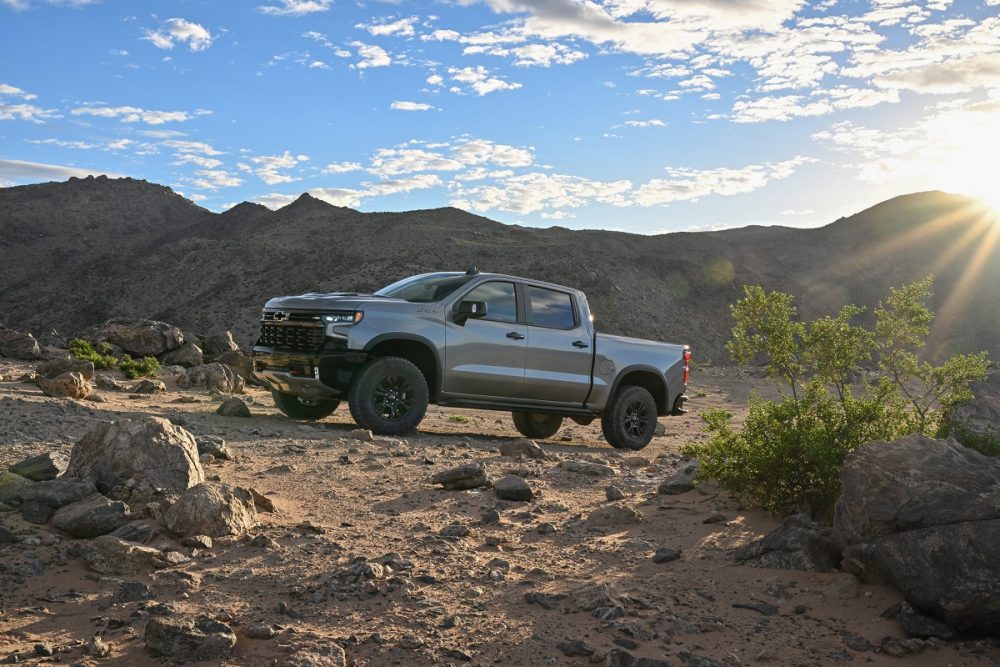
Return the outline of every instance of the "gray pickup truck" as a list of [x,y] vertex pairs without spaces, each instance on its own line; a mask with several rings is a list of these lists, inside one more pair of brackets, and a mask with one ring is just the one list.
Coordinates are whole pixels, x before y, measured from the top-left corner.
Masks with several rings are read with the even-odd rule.
[[259,339],[253,349],[255,374],[270,386],[277,408],[293,419],[321,419],[332,413],[346,397],[354,422],[381,435],[398,435],[413,430],[423,418],[428,404],[509,411],[520,434],[537,439],[555,436],[566,417],[585,425],[600,417],[604,436],[614,448],[638,450],[646,446],[654,435],[658,416],[683,414],[691,351],[688,347],[596,333],[585,295],[578,290],[524,278],[479,272],[474,268],[464,272],[446,272],[417,275],[392,284],[372,294],[346,293],[314,293],[270,299],[263,309]]

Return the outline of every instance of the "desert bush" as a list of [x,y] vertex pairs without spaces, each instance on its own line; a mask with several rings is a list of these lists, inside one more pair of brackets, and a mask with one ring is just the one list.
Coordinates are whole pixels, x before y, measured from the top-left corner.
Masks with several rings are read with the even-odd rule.
[[117,359],[111,353],[111,347],[107,342],[98,344],[96,349],[87,341],[83,339],[74,339],[69,344],[69,350],[72,357],[76,359],[91,361],[96,369],[101,370],[113,369],[117,364]]
[[157,359],[150,356],[146,356],[137,361],[127,354],[122,356],[120,363],[120,369],[127,379],[136,379],[140,377],[151,377],[156,375],[159,371],[160,365]]
[[943,417],[951,407],[972,397],[969,384],[984,377],[989,364],[986,353],[954,355],[938,367],[919,357],[934,316],[926,304],[931,295],[931,277],[892,291],[875,309],[874,325],[869,329],[854,323],[865,309],[850,304],[834,316],[825,316],[808,323],[798,320],[792,296],[746,285],[743,298],[730,308],[736,322],[727,348],[737,364],[764,363],[770,380],[791,393],[779,402],[752,395],[742,429],[734,428],[730,414],[718,409],[701,414],[709,440],[689,445],[683,451],[699,458],[699,477],[716,479],[739,496],[777,514],[806,510],[818,515],[827,512],[840,491],[840,470],[847,453],[869,440],[892,440],[915,432],[939,437],[945,428]]

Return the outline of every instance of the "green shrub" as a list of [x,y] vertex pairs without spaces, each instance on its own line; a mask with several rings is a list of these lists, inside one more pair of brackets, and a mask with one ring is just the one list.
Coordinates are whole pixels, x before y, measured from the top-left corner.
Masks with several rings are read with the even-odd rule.
[[154,357],[146,356],[139,360],[135,360],[127,354],[122,356],[120,363],[120,369],[127,379],[136,379],[140,377],[150,377],[154,376],[158,373],[160,366],[159,362]]
[[72,357],[76,359],[91,361],[94,365],[96,369],[101,370],[113,369],[117,364],[117,359],[111,353],[111,346],[107,343],[100,343],[96,349],[87,341],[83,339],[73,339],[69,345],[69,350]]
[[[797,321],[792,296],[776,292],[767,293],[759,286],[745,286],[745,297],[731,307],[736,322],[728,348],[736,363],[764,362],[769,378],[791,394],[780,401],[769,401],[752,395],[742,429],[733,428],[730,413],[716,409],[701,415],[710,438],[704,443],[687,445],[683,451],[700,459],[699,477],[716,479],[739,496],[777,514],[806,510],[818,515],[827,512],[840,492],[840,470],[847,453],[869,440],[891,440],[913,433],[942,436],[946,411],[972,396],[968,383],[983,378],[989,365],[986,353],[953,356],[939,367],[918,358],[934,314],[925,306],[930,295],[931,278],[892,291],[876,310],[872,330],[852,323],[864,310],[849,304],[834,317],[823,317],[809,323]],[[865,366],[876,358],[873,374]]]

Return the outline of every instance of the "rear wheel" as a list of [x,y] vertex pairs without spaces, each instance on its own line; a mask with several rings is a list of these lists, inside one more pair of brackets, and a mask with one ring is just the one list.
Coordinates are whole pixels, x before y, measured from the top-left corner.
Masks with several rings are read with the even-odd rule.
[[356,377],[349,392],[348,402],[351,414],[358,425],[380,435],[400,435],[413,430],[424,417],[429,399],[426,381],[418,367],[408,360],[398,357],[380,357],[365,366]]
[[657,421],[657,409],[655,400],[647,389],[637,386],[626,386],[619,390],[601,419],[602,431],[607,441],[616,449],[640,450],[650,442],[655,432]]
[[288,417],[293,419],[316,420],[322,419],[333,413],[340,404],[340,400],[330,399],[320,399],[312,400],[302,399],[297,396],[272,389],[272,397],[277,408]]
[[543,439],[551,437],[556,434],[561,427],[563,420],[561,416],[544,413],[514,411],[512,415],[514,424],[518,431],[526,437],[534,439]]

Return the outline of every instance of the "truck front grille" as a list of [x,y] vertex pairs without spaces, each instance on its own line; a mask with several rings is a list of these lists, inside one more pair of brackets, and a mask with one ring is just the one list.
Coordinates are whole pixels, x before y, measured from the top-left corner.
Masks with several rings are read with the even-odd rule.
[[318,350],[322,345],[325,339],[324,328],[319,316],[296,313],[287,313],[282,320],[276,321],[272,313],[265,313],[264,317],[261,322],[259,345],[280,349],[304,352],[312,352]]

